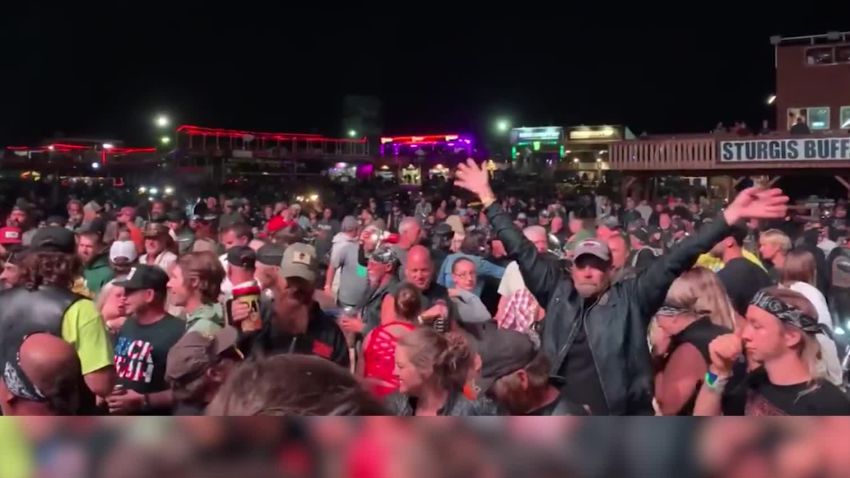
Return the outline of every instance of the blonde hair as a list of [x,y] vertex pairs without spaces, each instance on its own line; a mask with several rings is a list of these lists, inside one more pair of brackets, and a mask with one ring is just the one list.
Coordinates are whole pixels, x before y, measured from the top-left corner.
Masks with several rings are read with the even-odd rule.
[[[818,388],[818,381],[826,378],[826,368],[823,363],[823,358],[820,346],[815,335],[807,333],[793,326],[783,323],[784,328],[798,331],[801,335],[801,340],[795,349],[802,362],[806,365],[811,377],[808,388],[799,394],[801,396],[810,393]],[[786,304],[799,310],[804,314],[816,319],[818,315],[814,306],[805,296],[793,290],[779,287],[771,287],[763,290],[765,293]]]
[[723,285],[713,271],[703,267],[695,267],[678,277],[669,288],[665,302],[666,304],[691,311],[699,316],[706,315],[712,323],[735,331],[736,325],[734,308]]
[[426,372],[431,371],[432,377],[436,380],[439,387],[445,390],[460,390],[465,385],[469,370],[473,367],[474,357],[472,351],[467,341],[462,335],[454,333],[442,334],[429,327],[420,327],[398,338],[398,347],[404,347],[409,353],[410,360],[419,371]]
[[792,248],[792,244],[790,239],[783,231],[776,229],[770,229],[760,234],[760,238],[771,244],[778,246],[783,253],[787,254]]

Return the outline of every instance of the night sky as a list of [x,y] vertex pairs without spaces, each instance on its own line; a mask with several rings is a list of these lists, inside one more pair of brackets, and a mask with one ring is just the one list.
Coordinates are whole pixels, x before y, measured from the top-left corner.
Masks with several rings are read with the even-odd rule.
[[511,9],[455,10],[424,3],[419,7],[432,13],[416,15],[395,7],[381,11],[310,11],[233,2],[226,10],[132,2],[136,8],[112,7],[97,9],[12,7],[0,16],[0,145],[31,144],[62,131],[64,135],[123,139],[131,145],[154,144],[152,117],[164,111],[181,123],[266,131],[299,131],[343,135],[342,100],[346,94],[374,95],[382,100],[384,133],[486,132],[500,115],[510,118],[513,125],[627,124],[636,134],[709,131],[718,121],[745,120],[752,126],[774,115],[764,101],[774,88],[773,51],[768,39],[772,34],[798,35],[850,29],[850,1],[846,7],[797,7],[781,13],[775,1],[762,11],[748,10],[747,1],[728,8],[724,2],[694,3],[662,19],[657,11],[643,6],[622,9],[609,2],[592,11],[564,2],[562,8],[518,3]]

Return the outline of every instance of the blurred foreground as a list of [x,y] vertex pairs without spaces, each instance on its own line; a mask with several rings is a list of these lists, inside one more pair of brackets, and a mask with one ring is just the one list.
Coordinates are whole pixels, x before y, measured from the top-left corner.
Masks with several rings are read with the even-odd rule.
[[285,419],[265,417],[222,419],[203,418],[0,418],[0,478],[195,478],[275,478],[347,477],[358,478],[495,478],[521,476],[570,478],[623,477],[798,478],[850,477],[850,418],[805,418],[762,420],[727,418],[706,420],[641,417],[616,419],[520,418],[406,420],[394,418],[344,419]]

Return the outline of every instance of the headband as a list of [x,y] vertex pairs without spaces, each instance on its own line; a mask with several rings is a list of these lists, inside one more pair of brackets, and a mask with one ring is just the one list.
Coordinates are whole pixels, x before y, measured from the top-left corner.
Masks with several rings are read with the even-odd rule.
[[751,301],[750,304],[763,310],[775,316],[785,324],[790,325],[810,334],[816,334],[820,333],[831,337],[830,331],[825,325],[821,324],[814,318],[806,314],[801,310],[784,302],[768,293],[764,291],[758,291]]

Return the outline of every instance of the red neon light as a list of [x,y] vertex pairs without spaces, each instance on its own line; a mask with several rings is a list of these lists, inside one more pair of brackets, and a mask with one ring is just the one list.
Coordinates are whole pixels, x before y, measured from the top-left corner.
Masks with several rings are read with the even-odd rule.
[[152,153],[157,151],[157,149],[153,147],[143,148],[129,148],[115,147],[108,150],[103,150],[111,155],[120,154],[147,153]]
[[364,138],[359,139],[339,138],[330,138],[320,134],[298,133],[279,133],[259,132],[213,128],[190,125],[182,125],[177,128],[177,133],[183,133],[193,136],[216,136],[230,138],[241,139],[247,135],[251,135],[256,139],[278,141],[286,141],[299,139],[309,141],[315,141],[362,144],[368,141]]
[[[14,146],[9,146],[5,148],[10,151],[51,152],[58,152],[65,153],[79,151],[97,151],[96,146],[87,146],[57,143],[44,147]],[[153,153],[158,150],[153,147],[141,147],[137,148],[131,147],[113,147],[113,148],[101,150],[102,156],[111,155],[141,153]]]
[[71,150],[84,150],[93,149],[93,147],[89,146],[71,144],[56,143],[48,145],[49,150],[52,146],[55,150],[57,149],[62,150],[60,149]]
[[251,135],[257,138],[281,140],[285,139],[304,138],[322,138],[323,136],[318,134],[300,133],[281,133],[257,132],[238,130],[232,130],[216,128],[211,128],[192,125],[182,125],[177,128],[177,132],[193,135],[205,135],[235,137],[241,137],[247,135]]
[[458,140],[461,136],[457,134],[452,133],[448,134],[426,135],[406,136],[384,137],[381,138],[381,144],[391,143],[400,144],[434,144],[445,143],[445,142]]

